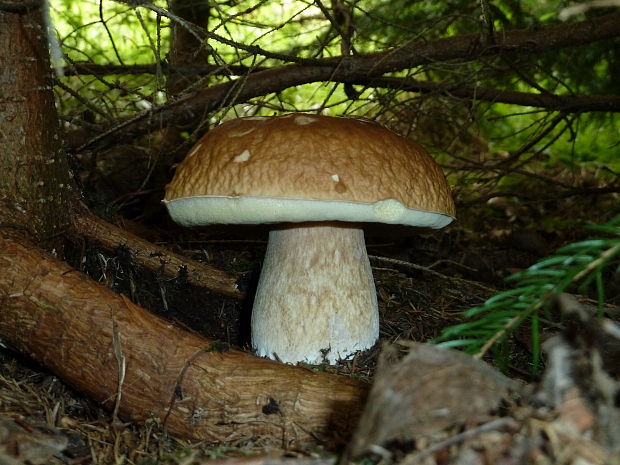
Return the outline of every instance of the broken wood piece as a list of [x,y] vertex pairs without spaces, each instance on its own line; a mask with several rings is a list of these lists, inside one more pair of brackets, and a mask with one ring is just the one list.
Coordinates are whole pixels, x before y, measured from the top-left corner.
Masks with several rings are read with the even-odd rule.
[[395,349],[388,347],[382,354],[373,385],[364,411],[347,453],[347,459],[354,459],[377,450],[382,450],[391,443],[407,444],[422,438],[427,438],[450,427],[461,425],[477,417],[483,417],[493,411],[509,393],[518,391],[518,384],[487,365],[461,352],[427,344],[407,342],[410,352],[402,360],[390,363],[386,361]]
[[286,444],[292,441],[347,440],[359,416],[367,391],[366,384],[346,378],[283,364],[231,349],[179,328],[134,304],[125,297],[114,293],[36,247],[14,232],[0,229],[0,338],[4,344],[30,356],[82,393],[116,412],[121,420],[141,422],[153,417],[159,419],[170,434],[183,439],[212,442],[225,442],[263,435],[273,435]]
[[217,293],[240,299],[245,297],[244,292],[238,288],[237,278],[223,271],[206,264],[200,263],[172,252],[166,248],[157,246],[107,222],[84,209],[74,215],[74,225],[76,232],[101,244],[104,248],[113,250],[119,247],[125,247],[130,251],[132,260],[138,264],[154,271],[160,271],[168,278],[176,278],[182,270],[185,270],[187,282],[193,285],[207,288]]

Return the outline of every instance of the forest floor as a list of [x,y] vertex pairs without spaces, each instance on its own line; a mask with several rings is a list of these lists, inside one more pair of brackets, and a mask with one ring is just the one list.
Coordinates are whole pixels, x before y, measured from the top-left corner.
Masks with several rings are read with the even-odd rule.
[[[381,349],[387,342],[402,362],[410,347],[406,341],[426,342],[436,337],[443,328],[461,321],[460,312],[484,302],[490,296],[509,287],[504,278],[533,264],[565,244],[589,237],[584,224],[605,222],[620,212],[617,197],[580,196],[526,203],[517,199],[459,206],[459,221],[440,232],[385,228],[367,233],[367,244],[378,292],[381,322],[380,344],[335,367],[319,367],[343,375],[373,381]],[[315,465],[331,463],[343,451],[328,451],[316,444],[284,444],[276,437],[248,438],[240,444],[190,444],[165,434],[156,419],[143,425],[122,423],[110,413],[64,384],[59,378],[12,351],[0,350],[0,464],[61,464],[195,464],[216,460],[240,465],[311,461]],[[526,327],[509,344],[510,358],[503,374],[517,384],[488,407],[484,415],[439,425],[433,431],[418,435],[403,431],[396,444],[392,437],[364,455],[365,464],[491,464],[530,463],[587,464],[620,463],[610,443],[619,433],[605,424],[618,416],[619,392],[612,389],[612,402],[577,387],[553,406],[540,400],[546,389],[540,375],[532,375],[530,331]],[[68,249],[69,262],[106,286],[130,296],[133,301],[178,324],[209,337],[249,351],[249,302],[240,302],[173,280],[164,280],[154,272],[136,267],[121,249],[114,254],[100,249],[96,243],[76,244]],[[150,240],[231,273],[244,275],[250,288],[256,279],[266,244],[266,228],[217,228],[187,231],[176,227],[161,215],[159,225],[142,228],[139,217],[123,226]],[[606,288],[607,316],[618,321],[620,301],[620,280],[617,273],[611,276]],[[560,321],[541,328],[543,341],[563,332],[564,324]],[[596,306],[592,295],[577,295],[576,299],[585,310]],[[618,383],[617,372],[609,375],[614,389]],[[549,360],[543,357],[543,373],[547,372]],[[463,394],[463,405],[473,401]],[[445,383],[457,376],[452,371]],[[538,192],[542,199],[549,193]]]

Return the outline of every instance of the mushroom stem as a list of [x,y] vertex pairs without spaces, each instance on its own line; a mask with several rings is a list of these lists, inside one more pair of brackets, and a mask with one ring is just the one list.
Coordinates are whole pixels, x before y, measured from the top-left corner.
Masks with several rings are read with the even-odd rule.
[[377,341],[379,330],[379,319],[375,287],[369,260],[366,251],[363,231],[351,223],[304,223],[271,231],[253,308],[252,319],[252,344],[258,355],[277,359],[287,363],[305,362],[310,363],[334,363],[340,359],[346,359],[359,350],[370,348]]

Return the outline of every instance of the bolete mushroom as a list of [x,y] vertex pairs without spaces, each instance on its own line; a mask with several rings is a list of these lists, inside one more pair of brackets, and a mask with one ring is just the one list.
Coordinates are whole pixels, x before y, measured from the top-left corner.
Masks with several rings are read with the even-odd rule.
[[173,220],[184,226],[273,223],[252,312],[252,345],[257,354],[287,362],[332,363],[349,357],[359,350],[372,347],[379,335],[379,319],[376,293],[361,223],[373,222],[440,228],[453,221],[455,210],[450,189],[440,168],[418,144],[370,121],[351,118],[340,118],[297,113],[279,117],[247,117],[226,122],[210,131],[192,148],[167,187],[164,201]]

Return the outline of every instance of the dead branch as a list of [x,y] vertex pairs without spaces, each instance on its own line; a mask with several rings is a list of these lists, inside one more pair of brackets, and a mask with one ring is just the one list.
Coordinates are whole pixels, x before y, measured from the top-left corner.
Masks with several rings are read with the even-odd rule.
[[224,68],[223,66],[217,65],[183,66],[176,66],[166,62],[158,64],[140,65],[116,65],[112,64],[104,65],[87,62],[77,62],[63,68],[64,76],[87,75],[103,76],[108,75],[145,74],[155,74],[158,72],[165,74],[177,74],[185,77],[209,75],[229,75],[232,73],[236,75],[243,75],[268,69],[265,67],[253,67],[237,65],[228,65]]
[[134,262],[151,270],[161,272],[168,278],[177,278],[182,271],[188,282],[193,285],[207,288],[221,294],[241,299],[245,297],[244,292],[239,289],[236,278],[221,270],[195,261],[174,253],[163,247],[159,247],[107,222],[84,209],[73,216],[74,229],[77,233],[97,242],[110,251],[124,246],[129,251]]
[[[260,55],[269,58],[283,61],[309,65],[320,64],[321,59],[310,58],[306,58],[270,51],[262,48],[254,44],[247,44],[235,41],[200,27],[185,20],[179,16],[166,9],[143,1],[139,6],[152,11],[168,19],[184,28],[187,32],[195,37],[199,43],[207,39],[211,39],[225,45],[247,52],[251,55],[256,56]],[[130,0],[118,0],[131,5],[133,2]]]
[[471,100],[484,101],[495,103],[504,103],[535,107],[567,113],[580,112],[620,112],[620,97],[600,95],[557,95],[549,93],[530,93],[489,88],[464,86],[459,84],[426,82],[407,78],[387,78],[372,79],[354,79],[346,81],[351,84],[359,84],[371,87],[380,87],[412,92],[429,93]]
[[[343,83],[376,88],[385,88],[402,91],[417,92],[424,94],[433,94],[456,98],[489,102],[494,103],[504,103],[535,107],[568,113],[583,112],[620,112],[620,97],[603,95],[560,95],[549,93],[531,93],[480,87],[471,87],[453,83],[423,81],[407,78],[382,77],[374,78],[341,79]],[[112,65],[100,65],[89,63],[79,63],[65,69],[65,75],[73,75],[90,74],[102,76],[107,75],[138,74],[155,74],[157,70],[157,65],[134,65],[130,66]],[[228,71],[241,75],[264,71],[268,69],[264,67],[251,68],[242,66],[229,66],[225,69],[220,66],[211,65],[195,67],[191,66],[173,67],[165,63],[161,63],[161,71],[165,74],[178,74],[184,77],[221,74],[228,75]],[[75,92],[60,83],[56,83],[68,92]],[[82,104],[89,105],[87,101]]]
[[481,43],[479,34],[464,35],[424,42],[416,42],[387,51],[362,55],[317,60],[315,64],[290,64],[247,75],[242,78],[207,88],[167,105],[157,107],[127,119],[88,141],[80,130],[66,135],[67,149],[72,152],[96,148],[103,148],[131,140],[136,137],[173,124],[186,124],[199,118],[206,113],[229,105],[241,103],[255,97],[281,91],[292,86],[321,81],[332,81],[339,82],[378,77],[384,74],[426,64],[453,60],[470,61],[486,56],[515,53],[532,54],[585,44],[616,37],[620,34],[620,15],[609,15],[599,18],[537,29],[506,31],[496,35],[494,44],[487,46]]
[[118,415],[123,420],[141,422],[153,417],[159,419],[171,434],[179,438],[210,442],[231,441],[259,435],[273,435],[286,443],[299,440],[312,441],[338,438],[346,440],[360,413],[368,389],[365,384],[353,380],[259,358],[237,350],[227,350],[216,343],[181,329],[137,306],[122,295],[116,294],[42,251],[16,233],[3,228],[0,232],[0,337],[4,343],[36,360],[79,391],[112,410],[118,401]]

